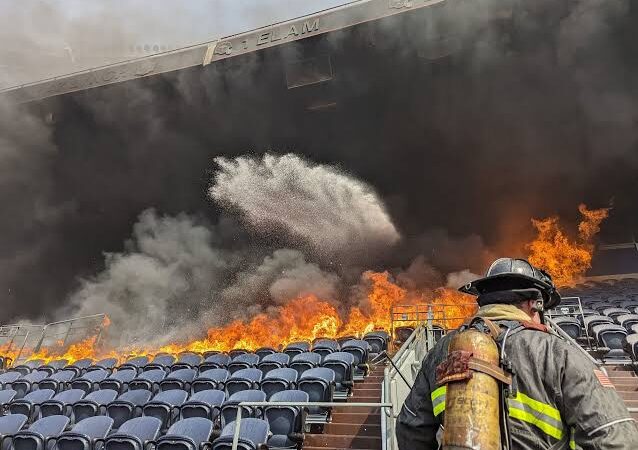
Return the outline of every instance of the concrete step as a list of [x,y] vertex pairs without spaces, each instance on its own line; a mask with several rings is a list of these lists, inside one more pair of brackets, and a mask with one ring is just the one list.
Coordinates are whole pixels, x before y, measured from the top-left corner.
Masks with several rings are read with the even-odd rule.
[[624,399],[625,400],[638,400],[638,390],[634,390],[636,391],[617,391],[620,397]]
[[382,446],[382,441],[381,436],[355,436],[349,435],[327,434],[307,434],[304,443],[304,448],[313,447],[325,448],[327,447],[347,449],[357,448],[360,449],[381,450]]
[[[380,415],[379,408],[369,408],[370,412],[361,412],[361,409],[357,408],[358,412],[343,412],[333,411],[332,416],[332,423],[338,423],[355,424],[359,425],[363,424],[380,425]],[[355,411],[354,410],[350,408],[351,411]],[[376,410],[376,412],[372,411]]]
[[356,392],[355,392],[354,396],[349,398],[348,400],[349,402],[358,403],[379,403],[380,401],[380,396],[371,396],[371,397],[360,395],[358,396]]
[[369,436],[381,436],[381,428],[380,424],[361,424],[339,423],[334,423],[334,422],[326,425],[323,432],[329,434],[348,435]]

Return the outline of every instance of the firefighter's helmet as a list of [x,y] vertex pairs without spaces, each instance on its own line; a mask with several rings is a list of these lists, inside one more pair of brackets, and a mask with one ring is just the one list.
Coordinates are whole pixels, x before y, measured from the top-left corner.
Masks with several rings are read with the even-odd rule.
[[473,295],[480,295],[498,291],[502,291],[528,289],[536,289],[541,292],[543,299],[545,309],[551,309],[557,307],[561,300],[560,295],[556,289],[551,277],[548,273],[530,264],[527,260],[510,258],[499,258],[493,262],[487,271],[485,277],[478,279],[462,287],[458,290]]

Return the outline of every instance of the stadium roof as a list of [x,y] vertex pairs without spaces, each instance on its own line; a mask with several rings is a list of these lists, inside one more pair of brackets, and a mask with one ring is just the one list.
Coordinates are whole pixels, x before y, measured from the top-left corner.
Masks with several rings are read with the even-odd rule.
[[0,97],[13,102],[23,103],[72,92],[178,70],[199,65],[205,65],[233,57],[349,27],[409,11],[445,2],[445,0],[359,0],[341,6],[335,7],[283,22],[276,23],[250,31],[191,46],[146,57],[108,65],[12,87],[0,90]]

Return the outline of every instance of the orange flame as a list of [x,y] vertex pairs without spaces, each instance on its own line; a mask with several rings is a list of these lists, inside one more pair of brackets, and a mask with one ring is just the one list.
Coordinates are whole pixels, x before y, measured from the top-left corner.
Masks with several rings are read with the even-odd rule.
[[578,235],[576,239],[570,239],[560,226],[558,217],[551,217],[544,219],[532,219],[532,223],[537,230],[538,234],[535,240],[526,246],[530,253],[529,260],[533,265],[545,269],[551,274],[556,286],[567,286],[574,285],[590,267],[594,248],[592,241],[595,235],[599,232],[601,222],[609,215],[609,208],[590,210],[582,203],[578,209],[583,217],[578,226]]

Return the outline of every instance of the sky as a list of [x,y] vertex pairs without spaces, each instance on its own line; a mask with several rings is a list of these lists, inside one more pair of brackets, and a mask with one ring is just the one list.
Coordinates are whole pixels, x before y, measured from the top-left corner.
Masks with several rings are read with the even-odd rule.
[[151,54],[157,51],[172,49],[207,41],[347,3],[353,0],[194,0],[182,1],[132,0],[126,1],[102,0],[0,0],[0,41],[4,43],[0,49],[0,88]]

